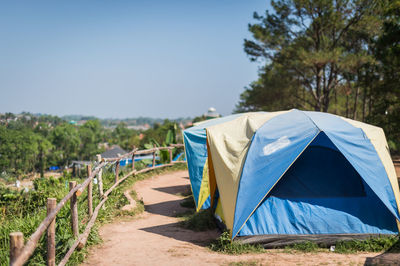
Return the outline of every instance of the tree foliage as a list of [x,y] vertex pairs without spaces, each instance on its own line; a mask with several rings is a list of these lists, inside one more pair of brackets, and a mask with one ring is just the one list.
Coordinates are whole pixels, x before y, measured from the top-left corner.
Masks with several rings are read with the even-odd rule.
[[399,87],[400,59],[400,1],[354,0],[279,0],[271,2],[273,11],[266,11],[264,15],[254,14],[255,23],[248,26],[253,38],[244,40],[244,50],[251,60],[262,64],[259,73],[259,78],[248,86],[241,95],[236,112],[262,110],[270,111],[295,108],[328,112],[371,123],[383,127],[388,136],[391,148],[395,150],[400,148],[400,134],[398,130],[400,123],[400,91]]
[[[133,147],[144,148],[146,144],[151,146],[155,144],[160,145],[168,145],[172,143],[176,143],[176,135],[177,127],[176,123],[166,120],[161,124],[157,124],[152,128],[146,131],[141,132],[134,130],[128,128],[125,122],[120,123],[113,129],[104,128],[101,124],[99,120],[89,120],[81,126],[73,125],[53,116],[43,116],[37,117],[27,113],[16,115],[9,113],[0,116],[0,177],[15,176],[19,177],[32,172],[40,172],[43,177],[44,171],[51,166],[58,166],[62,168],[71,164],[72,160],[94,160],[96,154],[101,153],[104,149],[105,144],[112,145],[117,144],[129,152]],[[168,158],[168,152],[163,156]]]
[[[354,97],[359,97],[360,93],[359,89],[363,74],[363,66],[376,64],[374,58],[369,51],[370,41],[378,35],[382,24],[379,15],[381,7],[376,0],[282,0],[271,2],[274,12],[267,11],[263,17],[255,12],[254,17],[259,23],[249,25],[249,29],[253,36],[253,40],[245,40],[244,49],[253,61],[260,60],[266,64],[261,71],[259,80],[251,84],[242,95],[238,109],[280,109],[289,107],[338,112],[338,96],[344,98],[356,90]],[[356,105],[354,110],[359,109]]]
[[369,118],[368,116],[369,121],[384,128],[389,140],[389,144],[393,150],[400,150],[400,64],[400,0],[395,0],[389,2],[385,9],[384,15],[383,32],[377,40],[375,44],[375,48],[374,53],[378,62],[377,68],[370,72],[374,75],[374,79],[371,78],[372,82],[372,91],[374,102]]

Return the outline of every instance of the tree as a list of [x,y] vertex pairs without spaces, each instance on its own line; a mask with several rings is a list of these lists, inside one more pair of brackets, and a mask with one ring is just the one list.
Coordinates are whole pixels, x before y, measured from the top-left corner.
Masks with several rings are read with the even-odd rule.
[[383,32],[376,42],[374,52],[379,63],[376,71],[370,74],[372,79],[374,79],[372,94],[373,96],[374,104],[371,109],[371,113],[368,118],[369,122],[376,124],[384,128],[386,134],[389,140],[389,145],[392,150],[398,152],[400,149],[400,89],[400,39],[400,0],[389,1],[389,5],[385,9],[384,17]]
[[306,109],[310,107],[306,105],[307,104],[297,100],[299,99],[298,93],[303,94],[300,96],[304,98],[305,90],[296,86],[291,77],[286,72],[276,65],[267,65],[260,74],[260,78],[256,81],[250,84],[241,95],[239,104],[236,106],[237,112],[258,111],[273,111],[294,108],[299,108]]
[[38,144],[38,167],[41,177],[44,177],[44,171],[46,168],[48,160],[47,161],[47,156],[52,148],[53,148],[52,144],[45,138],[39,135],[36,135],[39,137],[37,138]]
[[81,143],[80,137],[77,130],[75,126],[65,123],[57,125],[52,131],[49,138],[52,143],[55,147],[52,158],[52,162],[57,165],[64,165],[62,166],[68,165],[69,161],[74,159],[78,159],[79,148]]
[[140,141],[139,137],[136,131],[128,128],[125,122],[120,122],[114,130],[111,135],[112,136],[111,143],[120,145],[123,149],[131,151],[135,145],[138,148]]
[[[381,9],[380,1],[368,0],[282,0],[270,2],[275,12],[271,13],[267,10],[265,16],[261,16],[255,13],[254,18],[259,22],[248,26],[255,40],[245,40],[244,49],[252,61],[261,60],[266,65],[260,73],[260,80],[253,84],[242,94],[238,109],[282,109],[288,106],[327,112],[327,111],[338,112],[339,98],[347,95],[347,104],[353,91],[357,92],[355,98],[354,113],[358,110],[360,71],[364,65],[374,64],[374,58],[368,51],[369,42],[380,33],[381,23],[378,15]],[[264,105],[260,99],[265,100]]]
[[81,138],[81,143],[79,157],[81,159],[89,160],[93,158],[96,154],[100,153],[100,149],[98,144],[100,143],[101,139],[101,125],[99,121],[100,120],[90,120],[80,127],[79,128],[79,134]]
[[8,129],[0,125],[0,171],[6,171],[19,174],[35,171],[41,158],[40,153],[45,155],[51,147],[50,143],[41,136],[28,129]]
[[[154,128],[149,129],[144,133],[145,135],[143,139],[141,141],[141,146],[148,148],[154,144],[158,146],[163,145],[168,145],[174,143],[176,143],[176,137],[177,127],[176,123],[171,121],[167,119],[165,119],[162,125],[157,123],[152,127]],[[146,146],[144,145],[147,144]]]

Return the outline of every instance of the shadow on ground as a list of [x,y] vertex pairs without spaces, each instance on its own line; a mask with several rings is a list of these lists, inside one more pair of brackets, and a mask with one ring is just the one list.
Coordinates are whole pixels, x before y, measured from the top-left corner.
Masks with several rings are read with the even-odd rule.
[[[156,234],[197,245],[202,247],[207,245],[218,237],[219,234],[217,230],[198,232],[183,228],[179,221],[175,222],[160,225],[142,228],[138,229],[150,233]],[[176,217],[179,213],[184,213],[190,210],[189,208],[185,208],[180,205],[185,199],[180,199],[161,202],[153,204],[145,204],[145,211],[152,214],[162,215],[168,217]],[[158,191],[175,195],[179,194],[184,195],[191,191],[190,185],[179,185],[177,186],[158,187],[153,189]]]
[[178,213],[182,213],[190,209],[188,209],[181,206],[180,205],[183,201],[183,199],[178,199],[180,200],[175,200],[157,203],[155,204],[145,204],[145,211],[149,212],[149,213],[161,215],[171,217],[176,217]]
[[399,240],[387,251],[375,257],[367,258],[365,262],[365,265],[400,265],[400,240]]
[[175,239],[181,241],[188,242],[202,247],[206,246],[218,236],[218,232],[215,230],[203,232],[195,232],[181,227],[179,222],[168,224],[163,225],[141,228],[140,230],[156,234]]
[[180,194],[185,195],[191,192],[190,185],[180,185],[178,186],[161,187],[153,188],[153,189],[161,192],[168,193],[174,195]]

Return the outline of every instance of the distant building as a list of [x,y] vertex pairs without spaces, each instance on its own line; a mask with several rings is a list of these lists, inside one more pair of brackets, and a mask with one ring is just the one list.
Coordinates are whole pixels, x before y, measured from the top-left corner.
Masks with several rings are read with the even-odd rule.
[[217,113],[215,108],[214,107],[210,107],[206,113],[204,115],[206,119],[208,119],[217,118],[221,116],[219,113]]
[[116,145],[114,145],[110,148],[112,149],[107,150],[101,154],[101,158],[115,158],[125,154],[128,151],[123,150],[120,146]]
[[151,126],[149,124],[145,124],[143,125],[133,125],[127,126],[128,129],[139,130],[145,131],[149,129]]

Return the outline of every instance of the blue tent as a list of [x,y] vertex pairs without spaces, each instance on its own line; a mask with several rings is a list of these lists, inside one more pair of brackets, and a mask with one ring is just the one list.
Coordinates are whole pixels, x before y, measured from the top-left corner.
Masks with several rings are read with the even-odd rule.
[[214,175],[209,175],[210,183],[216,183],[227,228],[231,231],[231,237],[299,235],[394,234],[399,233],[399,190],[397,178],[382,129],[356,121],[325,113],[292,110],[280,112],[259,114],[245,114],[230,121],[206,128],[209,154]]

